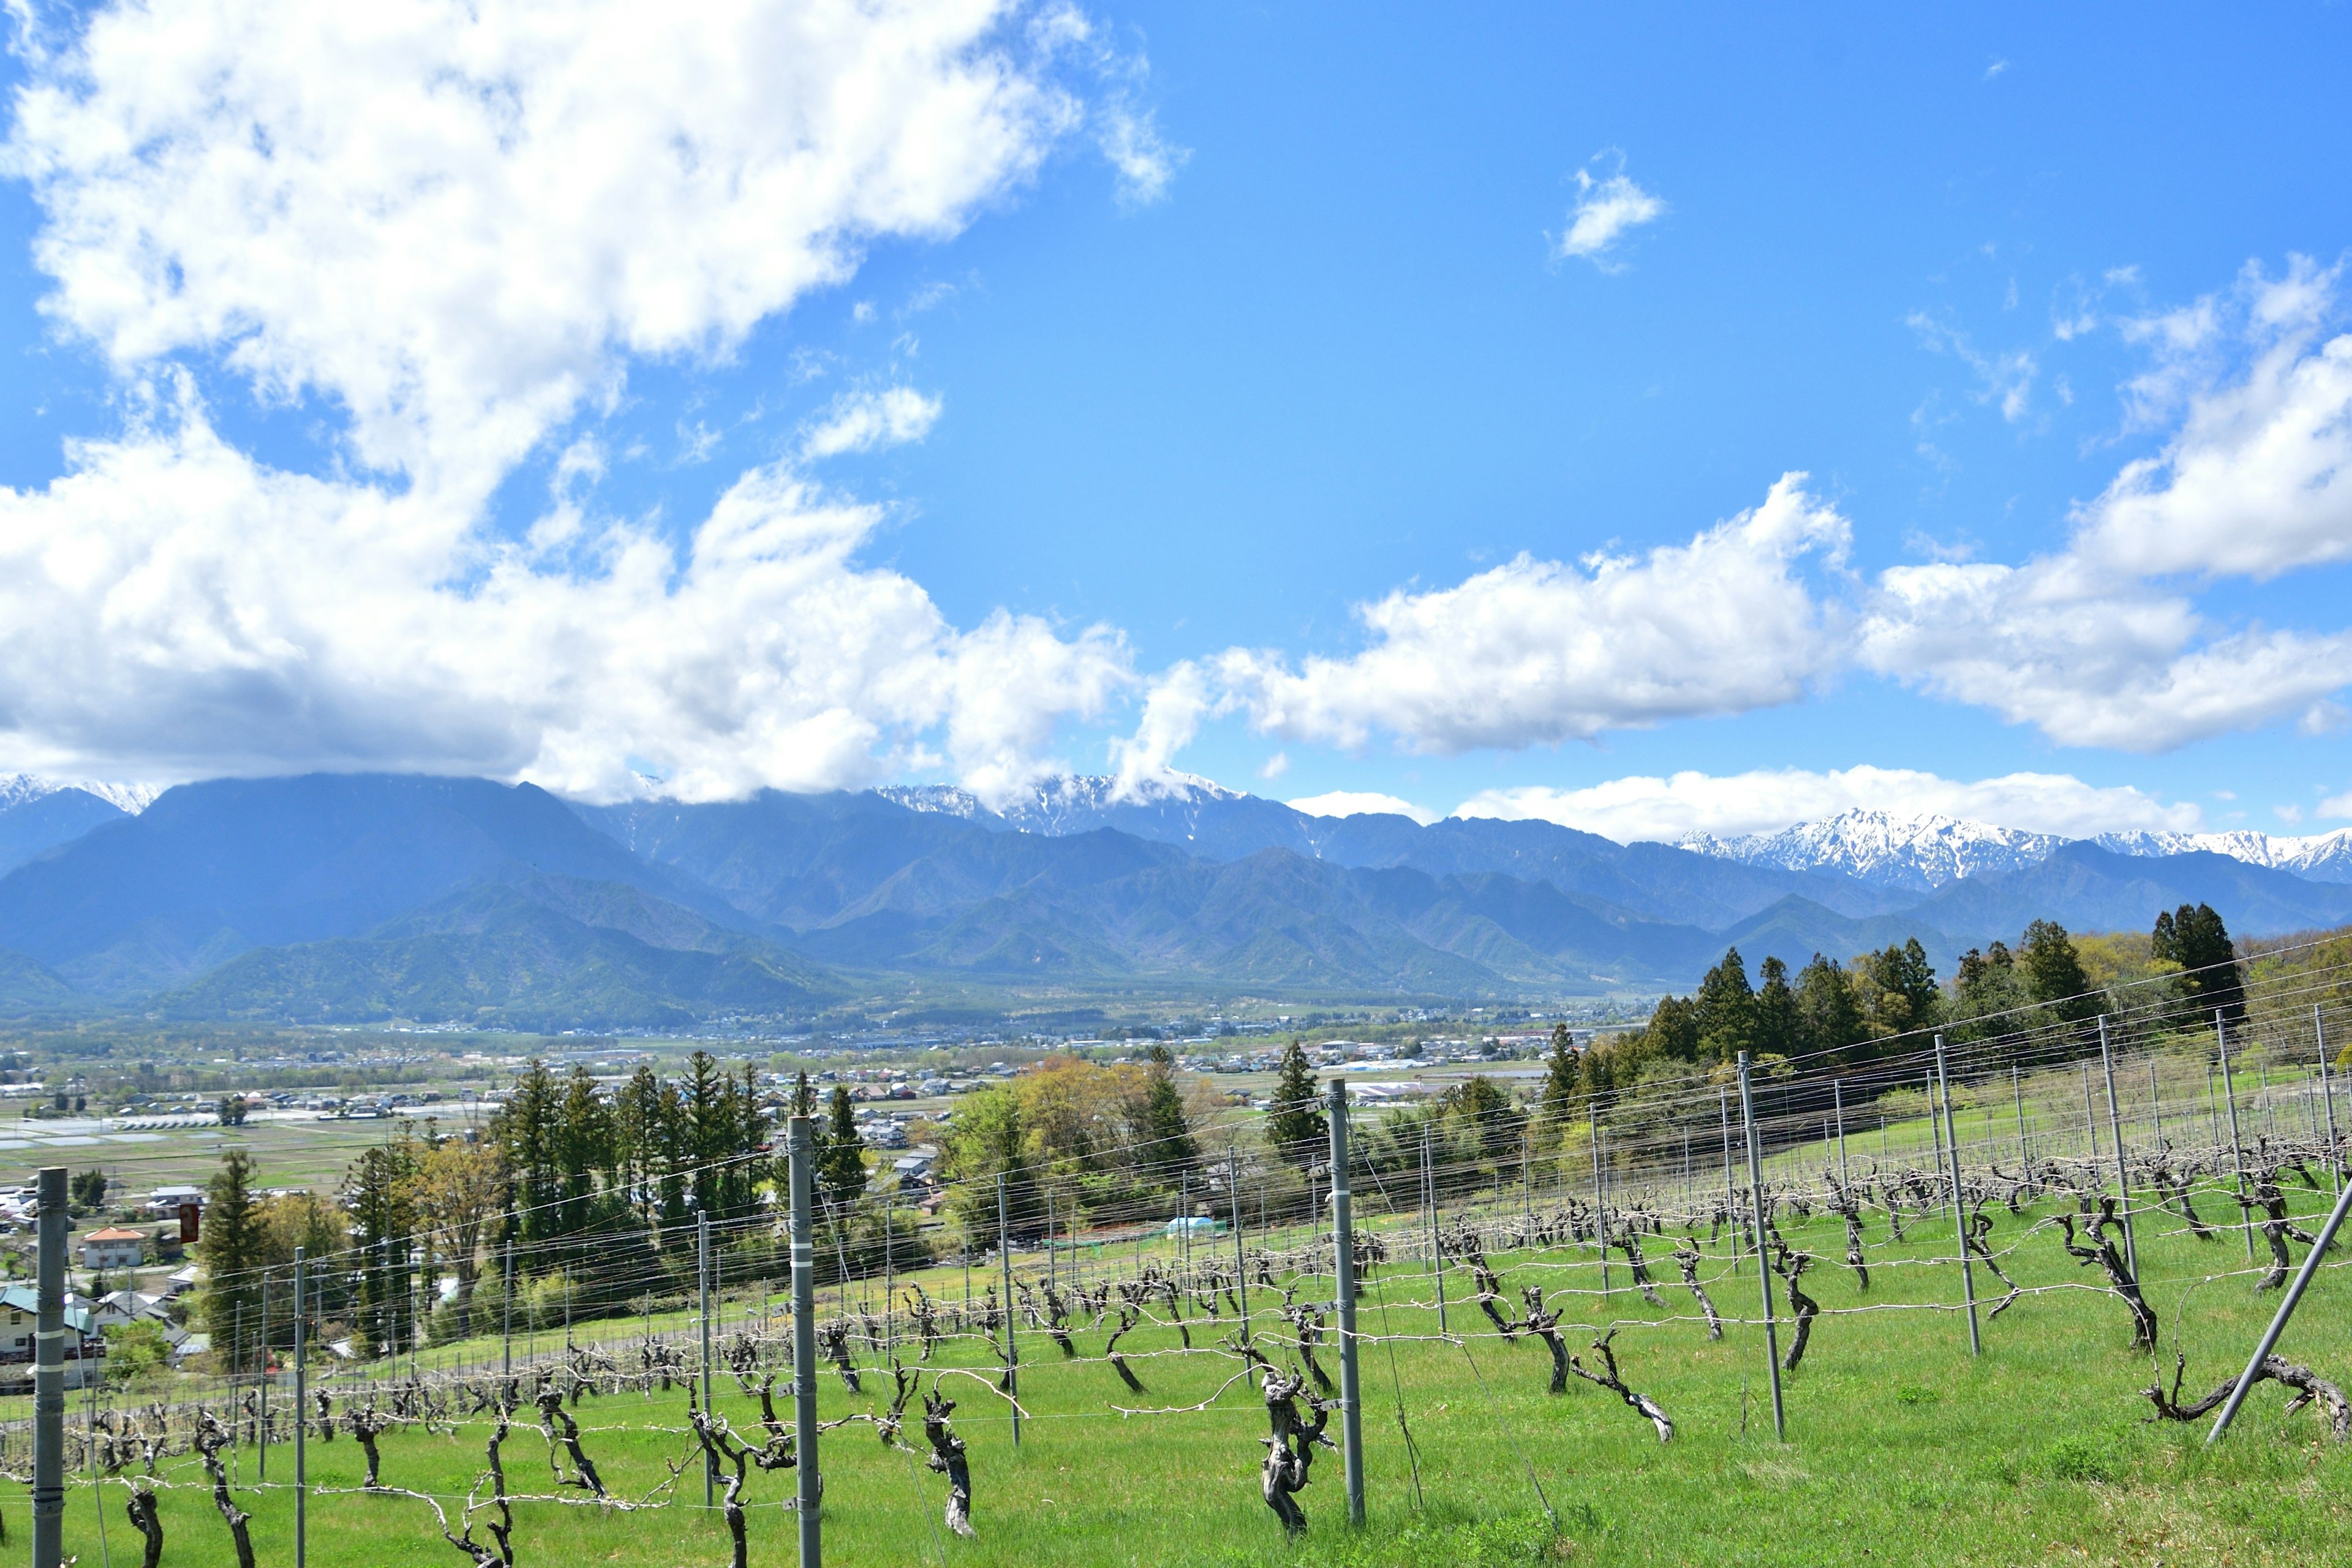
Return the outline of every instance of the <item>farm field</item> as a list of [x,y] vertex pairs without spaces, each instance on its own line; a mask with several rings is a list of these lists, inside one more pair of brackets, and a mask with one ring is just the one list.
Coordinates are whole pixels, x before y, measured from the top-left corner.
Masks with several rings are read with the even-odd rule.
[[[987,1353],[975,1337],[944,1341],[924,1375],[958,1402],[953,1428],[968,1442],[977,1540],[956,1540],[940,1526],[945,1483],[923,1466],[919,1398],[896,1450],[861,1421],[822,1440],[826,1560],[849,1564],[1371,1564],[1432,1563],[2324,1563],[2352,1552],[2352,1452],[2273,1384],[2258,1387],[2223,1446],[2202,1448],[2203,1426],[2149,1425],[2152,1358],[2132,1350],[2125,1304],[2066,1254],[2049,1202],[2020,1216],[1991,1204],[1993,1251],[2027,1294],[1983,1326],[1984,1354],[1970,1357],[1947,1212],[1911,1217],[1898,1247],[1880,1213],[1869,1220],[1870,1291],[1858,1289],[1834,1215],[1781,1226],[1790,1245],[1816,1255],[1802,1282],[1822,1307],[1801,1366],[1787,1378],[1788,1443],[1773,1440],[1754,1258],[1732,1265],[1726,1237],[1706,1247],[1701,1276],[1727,1324],[1713,1343],[1660,1238],[1648,1250],[1664,1307],[1645,1304],[1617,1259],[1604,1300],[1591,1247],[1489,1254],[1507,1304],[1539,1283],[1576,1354],[1609,1322],[1623,1379],[1674,1418],[1670,1444],[1613,1394],[1580,1379],[1549,1394],[1549,1355],[1528,1335],[1507,1343],[1466,1300],[1468,1270],[1449,1271],[1451,1343],[1441,1339],[1426,1262],[1402,1260],[1377,1268],[1360,1306],[1369,1526],[1348,1531],[1339,1457],[1322,1453],[1299,1500],[1311,1525],[1290,1544],[1257,1491],[1266,1414],[1223,1342],[1237,1325],[1192,1318],[1189,1355],[1172,1327],[1139,1326],[1118,1346],[1149,1393],[1131,1393],[1101,1356],[1111,1327],[1073,1322],[1076,1360],[1066,1362],[1041,1332],[1022,1331],[1022,1442],[985,1377]],[[558,1489],[528,1405],[503,1448],[511,1493],[571,1500],[516,1503],[515,1563],[726,1563],[730,1543],[719,1514],[704,1510],[684,1390],[592,1394],[573,1407],[584,1447],[614,1496],[667,1504],[623,1513]],[[2255,1295],[2237,1233],[2201,1242],[2165,1214],[2141,1220],[2139,1252],[2168,1381],[2176,1347],[2189,1358],[2184,1395],[2199,1395],[2241,1366],[2278,1298]],[[359,1494],[361,1447],[341,1433],[310,1447],[310,1560],[321,1565],[462,1562],[418,1497]],[[445,1433],[397,1427],[382,1439],[383,1485],[437,1496],[454,1521],[483,1466],[486,1416]],[[231,1542],[192,1455],[162,1465],[165,1564],[232,1563]],[[2280,1351],[2341,1384],[2352,1373],[2352,1284],[2338,1261],[2322,1268]],[[263,1489],[249,1447],[235,1462],[259,1563],[292,1561],[292,1451],[278,1446]],[[138,1560],[121,1480],[105,1483],[105,1532],[87,1477],[68,1497],[66,1547],[84,1563]],[[746,1491],[751,1563],[795,1562],[791,1473],[752,1470]],[[820,1378],[822,1415],[834,1421],[887,1406],[888,1375],[867,1370],[859,1397],[828,1367]],[[757,1403],[719,1373],[719,1408],[740,1431],[756,1431]],[[1257,1288],[1250,1300],[1260,1342],[1287,1339],[1276,1292]],[[26,1493],[12,1485],[3,1508],[12,1532],[28,1521]],[[622,1370],[634,1370],[634,1343],[603,1324]],[[960,1300],[961,1274],[934,1271],[933,1294]],[[2000,1289],[1979,1268],[1977,1286],[1988,1313]],[[2298,1214],[2323,1207],[2322,1194],[2294,1188]],[[496,1348],[478,1344],[435,1353],[483,1360]],[[2229,1201],[2210,1190],[2199,1201],[2210,1221]],[[335,1377],[339,1410],[355,1384]]]

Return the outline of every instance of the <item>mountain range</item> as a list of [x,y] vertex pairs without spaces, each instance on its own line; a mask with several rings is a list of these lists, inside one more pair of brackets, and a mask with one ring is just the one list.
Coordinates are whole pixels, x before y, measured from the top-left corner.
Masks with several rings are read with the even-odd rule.
[[126,1012],[219,1021],[451,1021],[518,1027],[662,1028],[717,1017],[797,1020],[984,1015],[1045,1000],[1526,998],[1687,988],[1727,944],[1796,964],[1918,937],[1937,963],[2044,916],[2078,930],[2139,928],[2179,902],[2210,901],[2241,933],[2277,931],[2352,921],[2352,883],[2326,851],[2277,866],[2279,844],[2060,841],[1947,821],[1853,815],[1764,838],[1630,846],[1543,821],[1311,816],[1280,803],[1182,780],[1131,799],[1103,779],[1058,779],[994,808],[945,786],[594,806],[490,781],[391,775],[318,775],[181,785],[149,802],[21,786],[0,801],[0,835],[28,848],[0,881],[0,1006],[18,1015]]

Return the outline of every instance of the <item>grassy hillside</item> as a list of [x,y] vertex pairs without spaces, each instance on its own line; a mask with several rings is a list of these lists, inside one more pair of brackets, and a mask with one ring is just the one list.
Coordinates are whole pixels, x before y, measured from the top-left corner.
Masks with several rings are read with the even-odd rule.
[[[1549,1355],[1529,1338],[1506,1343],[1456,1293],[1441,1341],[1429,1277],[1412,1263],[1381,1272],[1362,1307],[1364,1412],[1370,1528],[1346,1531],[1339,1458],[1324,1454],[1300,1500],[1312,1522],[1304,1543],[1289,1546],[1257,1493],[1263,1407],[1217,1343],[1234,1325],[1194,1323],[1189,1355],[1171,1329],[1144,1327],[1120,1344],[1150,1393],[1132,1394],[1101,1359],[1107,1330],[1080,1327],[1075,1362],[1024,1329],[1022,1397],[1031,1413],[1016,1452],[1003,1403],[978,1378],[946,1376],[971,1461],[979,1539],[957,1542],[939,1529],[942,1480],[860,1423],[824,1436],[826,1561],[842,1564],[1370,1564],[1449,1563],[2008,1563],[2032,1561],[2249,1564],[2338,1562],[2352,1546],[2352,1452],[2265,1385],[2222,1447],[2202,1448],[2202,1428],[2147,1425],[2151,1358],[2129,1351],[2126,1310],[2066,1255],[2047,1214],[2013,1216],[1996,1206],[1995,1248],[2028,1294],[1986,1327],[1983,1356],[1970,1358],[1954,1267],[1931,1260],[1941,1228],[1916,1220],[1906,1247],[1871,1222],[1872,1290],[1858,1290],[1833,1220],[1788,1230],[1820,1259],[1803,1279],[1824,1310],[1787,1393],[1790,1441],[1773,1440],[1759,1328],[1737,1321],[1713,1343],[1682,1287],[1662,1284],[1662,1309],[1629,1290],[1622,1260],[1604,1300],[1590,1249],[1493,1256],[1507,1291],[1539,1281],[1564,1312],[1569,1346],[1586,1358],[1598,1324],[1613,1321],[1622,1376],[1675,1419],[1670,1445],[1612,1394],[1580,1381],[1548,1394]],[[546,1500],[517,1505],[517,1563],[724,1563],[724,1525],[701,1509],[698,1471],[670,1480],[689,1448],[682,1390],[592,1396],[576,1408],[587,1450],[615,1494],[668,1504],[625,1513]],[[2177,1342],[2199,1393],[2241,1363],[2275,1299],[2252,1295],[2233,1238],[2210,1245],[2147,1226],[2139,1243],[2168,1363]],[[361,1452],[343,1436],[311,1447],[310,1561],[324,1567],[460,1562],[415,1497],[355,1495]],[[404,1430],[384,1438],[384,1484],[434,1493],[454,1515],[482,1465],[483,1419],[470,1416],[453,1433]],[[2339,1265],[2325,1269],[2283,1350],[2343,1382],[2352,1378],[2352,1282]],[[228,1563],[227,1534],[185,1458],[169,1461],[163,1510],[173,1567]],[[270,1458],[271,1490],[251,1489],[253,1454],[238,1461],[260,1562],[291,1561],[290,1451]],[[790,1473],[751,1472],[752,1563],[793,1563]],[[545,1444],[526,1414],[504,1449],[513,1491],[554,1497]],[[1726,1317],[1756,1317],[1757,1274],[1712,1246],[1703,1270]],[[98,1511],[85,1479],[68,1498],[67,1551],[99,1562]],[[820,1399],[828,1420],[872,1410],[887,1395],[851,1396],[828,1369]],[[110,1552],[133,1549],[114,1482],[106,1511]],[[753,1430],[755,1407],[720,1373],[721,1409]],[[944,1347],[931,1370],[987,1361],[968,1339]],[[928,1280],[935,1296],[961,1300],[961,1276],[943,1269]],[[1260,1289],[1252,1322],[1262,1337],[1281,1329]],[[5,1500],[12,1531],[27,1518],[21,1487]],[[736,1300],[727,1332],[761,1310]],[[438,1352],[495,1359],[494,1346]]]

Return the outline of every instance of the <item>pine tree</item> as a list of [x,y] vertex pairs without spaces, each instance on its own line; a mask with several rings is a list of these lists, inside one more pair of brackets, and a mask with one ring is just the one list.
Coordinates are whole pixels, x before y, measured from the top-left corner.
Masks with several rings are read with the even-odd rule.
[[1759,967],[1761,984],[1757,992],[1752,1013],[1752,1037],[1754,1049],[1761,1056],[1790,1057],[1799,1050],[1800,1023],[1796,997],[1789,983],[1785,963],[1775,956],[1767,956]]
[[792,1115],[798,1117],[811,1117],[815,1114],[816,1103],[815,1091],[806,1070],[803,1069],[797,1074],[792,1102]]
[[1148,1179],[1171,1187],[1192,1172],[1198,1161],[1198,1152],[1180,1091],[1175,1084],[1173,1058],[1165,1046],[1154,1042],[1146,1051],[1146,1085],[1132,1117],[1137,1142],[1136,1153],[1139,1169]]
[[1797,990],[1800,1042],[1802,1052],[1836,1060],[1865,1036],[1861,1014],[1849,976],[1841,964],[1816,952],[1800,975]]
[[259,1325],[260,1283],[256,1270],[266,1261],[267,1241],[261,1211],[252,1187],[254,1163],[245,1149],[233,1147],[224,1152],[221,1167],[209,1183],[198,1249],[207,1279],[204,1299],[205,1323],[222,1364],[241,1372],[250,1334],[239,1339],[239,1329]]
[[1576,1102],[1577,1063],[1570,1033],[1565,1023],[1557,1023],[1552,1032],[1547,1074],[1539,1101],[1544,1120],[1556,1129],[1566,1125],[1573,1115]]
[[836,1085],[830,1099],[829,1121],[817,1152],[817,1180],[821,1203],[835,1212],[856,1203],[866,1191],[867,1175],[864,1161],[865,1145],[855,1122],[854,1102],[846,1087]]
[[696,1210],[715,1219],[719,1217],[720,1162],[730,1151],[731,1142],[721,1101],[721,1089],[725,1075],[710,1053],[698,1049],[688,1059],[683,1099],[686,1114],[687,1154],[691,1167],[690,1183]]
[[2151,939],[2151,957],[2178,963],[2183,972],[2178,983],[2182,993],[2209,1017],[2217,1007],[2232,1025],[2245,1017],[2242,977],[2232,941],[2221,916],[2206,903],[2183,905],[2171,914],[2158,913]]
[[1266,1141],[1283,1160],[1304,1170],[1326,1155],[1329,1137],[1320,1106],[1317,1076],[1306,1056],[1301,1038],[1294,1035],[1281,1056],[1265,1125]]
[[1742,958],[1736,947],[1727,949],[1722,960],[1707,972],[1695,998],[1701,1054],[1716,1061],[1728,1061],[1753,1046],[1754,998]]
[[2029,996],[2064,1024],[2083,1023],[2095,1017],[2104,1010],[2066,930],[2053,921],[2036,920],[2026,928],[2020,952]]
[[557,1234],[561,1224],[558,1205],[562,1193],[556,1150],[561,1129],[561,1092],[545,1063],[533,1058],[516,1083],[512,1094],[493,1122],[492,1131],[502,1150],[511,1179],[522,1239],[534,1240]]
[[361,1342],[377,1354],[396,1354],[408,1346],[413,1335],[412,1295],[415,1272],[413,1251],[418,1227],[412,1203],[416,1165],[413,1147],[406,1139],[365,1151],[348,1169],[342,1194],[342,1205],[350,1215],[357,1279],[355,1294]]

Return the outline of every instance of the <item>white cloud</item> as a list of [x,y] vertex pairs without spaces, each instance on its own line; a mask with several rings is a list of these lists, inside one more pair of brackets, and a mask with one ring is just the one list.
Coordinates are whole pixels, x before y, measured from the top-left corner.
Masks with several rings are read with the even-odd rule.
[[193,0],[103,9],[74,43],[37,66],[21,95],[7,161],[30,179],[47,218],[35,254],[58,286],[45,306],[61,325],[93,341],[126,374],[174,352],[216,353],[271,399],[315,395],[343,406],[361,460],[468,497],[482,494],[550,427],[623,374],[620,356],[720,353],[813,288],[846,279],[872,238],[945,238],[1034,170],[1083,113],[1071,95],[1019,59],[1008,6],[973,0],[720,5],[681,18],[620,0],[521,6],[424,0],[328,7],[285,0],[227,7]]
[[863,452],[919,441],[925,437],[942,412],[942,401],[901,385],[882,390],[846,393],[835,398],[820,418],[805,430],[801,446],[803,459],[814,460],[853,452]]
[[2143,576],[2189,573],[2269,577],[2299,567],[2352,560],[2352,334],[2326,335],[2343,268],[2319,269],[2305,258],[2292,258],[2286,276],[2273,280],[2251,265],[2231,292],[2136,325],[2135,335],[2153,347],[2156,362],[2126,389],[2140,423],[2179,418],[2178,429],[2160,453],[2127,465],[2103,494],[2076,513],[2076,552],[2116,572]]
[[1338,791],[1286,802],[1292,808],[1311,816],[1334,818],[1370,814],[1402,815],[1424,826],[1438,820],[1440,814],[1395,796],[1379,793]]
[[2352,679],[2352,636],[2313,637],[2257,628],[2216,637],[2188,600],[2110,577],[2063,555],[2019,566],[1946,563],[1891,569],[1883,574],[1859,631],[1859,657],[1866,666],[1953,700],[1990,709],[2011,722],[2030,722],[2059,742],[2149,752],[2305,714]]
[[[160,0],[109,7],[29,47],[6,163],[33,185],[51,319],[106,354],[133,416],[118,435],[69,446],[66,473],[42,489],[0,492],[0,752],[53,772],[163,778],[342,766],[480,772],[606,796],[639,788],[633,758],[688,798],[868,783],[940,748],[974,791],[997,798],[1046,771],[1058,720],[1098,713],[1134,680],[1122,639],[998,612],[968,632],[949,625],[919,584],[856,559],[884,513],[819,492],[789,463],[746,471],[680,542],[586,510],[606,458],[593,430],[565,426],[617,406],[632,356],[725,355],[761,321],[853,274],[871,241],[945,239],[1023,184],[1087,114],[1010,5],[984,0],[823,0],[705,7],[690,22],[615,0],[520,6],[397,0],[359,7]],[[271,469],[222,440],[192,386],[214,364],[247,380],[266,403],[315,398],[349,443],[319,477]],[[807,437],[814,455],[920,437],[939,403],[895,387],[837,404]],[[554,437],[550,512],[515,542],[488,526],[486,500],[527,454]]]
[[2315,816],[2324,819],[2338,819],[2352,818],[2352,790],[2324,799],[2315,809]]
[[1643,555],[1591,555],[1580,569],[1523,556],[1449,589],[1391,595],[1358,610],[1376,641],[1352,658],[1309,658],[1295,670],[1276,654],[1234,649],[1222,658],[1219,672],[1261,731],[1355,748],[1381,730],[1412,751],[1449,752],[1486,746],[1517,748],[1699,714],[1735,712],[1791,700],[1837,658],[1838,638],[1798,570],[1809,556],[1840,560],[1849,539],[1847,521],[1807,494],[1800,473],[1774,483],[1764,502],[1678,546],[1661,546]]
[[1668,210],[1665,203],[1622,174],[1622,154],[1604,153],[1602,159],[1614,158],[1615,172],[1597,179],[1589,168],[1576,171],[1579,198],[1570,213],[1568,227],[1555,241],[1555,252],[1559,258],[1582,258],[1607,268],[1606,253],[1627,231],[1655,220]]
[[1978,781],[1954,781],[1919,771],[1860,766],[1832,771],[1763,770],[1727,776],[1684,771],[1669,777],[1631,776],[1580,789],[1560,790],[1537,786],[1482,792],[1459,806],[1456,816],[1543,819],[1624,841],[1674,842],[1696,833],[1732,836],[1766,832],[1855,809],[1874,809],[1905,816],[1934,814],[2071,837],[2129,829],[2190,831],[2201,826],[2195,805],[2164,804],[2135,787],[2097,787],[2066,774],[2017,773]]
[[1219,709],[1203,671],[1191,661],[1181,661],[1166,671],[1150,687],[1135,735],[1112,741],[1110,750],[1116,784],[1113,797],[1121,800],[1145,799],[1191,777],[1172,768],[1172,759],[1193,741],[1202,719]]
[[1270,782],[1278,779],[1287,773],[1291,762],[1285,752],[1277,751],[1258,769],[1258,777]]
[[1989,354],[1976,350],[1964,334],[1924,313],[1914,313],[1906,321],[1931,352],[1949,352],[1970,368],[1980,384],[1971,396],[1979,403],[1998,405],[2005,422],[2020,424],[2031,411],[2031,392],[2039,369],[2033,355],[2021,349]]
[[[854,560],[882,511],[826,500],[786,468],[754,469],[723,496],[681,554],[644,531],[614,526],[596,536],[593,571],[543,572],[521,545],[453,555],[436,544],[450,530],[415,514],[437,501],[270,471],[231,449],[191,407],[173,426],[76,448],[73,471],[44,490],[0,494],[0,749],[105,776],[170,777],[321,766],[485,772],[607,797],[634,789],[626,758],[648,761],[684,798],[734,796],[764,784],[812,790],[874,782],[936,726],[970,786],[994,798],[1056,764],[1038,759],[1060,714],[1097,712],[1130,679],[1125,646],[1099,627],[1066,641],[1036,619],[1000,615],[959,634],[913,581]],[[450,581],[461,559],[471,584]]]

